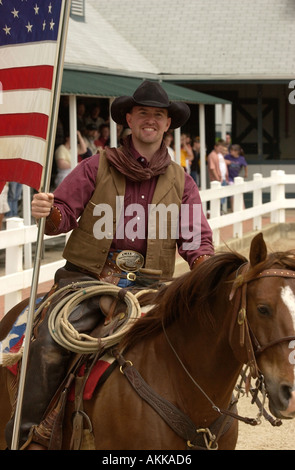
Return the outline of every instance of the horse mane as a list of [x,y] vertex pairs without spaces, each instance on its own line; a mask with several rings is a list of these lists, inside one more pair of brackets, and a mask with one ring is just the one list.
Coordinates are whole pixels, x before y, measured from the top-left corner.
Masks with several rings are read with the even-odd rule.
[[[188,321],[192,314],[197,314],[200,321],[208,321],[214,325],[214,319],[211,312],[211,307],[219,292],[222,287],[224,290],[224,282],[228,280],[229,276],[248,261],[245,257],[234,251],[220,252],[209,258],[205,262],[201,263],[193,270],[183,275],[176,278],[169,284],[162,287],[156,294],[152,294],[147,297],[145,304],[153,305],[152,309],[135,323],[126,334],[122,340],[120,347],[126,350],[146,338],[161,332],[163,323],[167,326],[177,319],[184,321]],[[273,252],[269,253],[265,260],[260,262],[249,270],[244,280],[249,280],[256,277],[259,272],[275,267],[285,268],[295,271],[295,249],[283,252]]]
[[150,295],[146,300],[145,304],[148,303],[154,307],[144,316],[138,320],[136,322],[125,335],[120,344],[120,348],[126,350],[133,346],[147,337],[158,334],[162,329],[162,322],[167,326],[177,319],[184,321],[188,321],[191,315],[197,311],[200,321],[207,321],[214,322],[211,312],[211,306],[216,295],[224,281],[236,270],[248,260],[245,257],[233,251],[223,253],[219,253],[201,263],[194,269],[176,278],[169,284],[164,286],[155,294]]

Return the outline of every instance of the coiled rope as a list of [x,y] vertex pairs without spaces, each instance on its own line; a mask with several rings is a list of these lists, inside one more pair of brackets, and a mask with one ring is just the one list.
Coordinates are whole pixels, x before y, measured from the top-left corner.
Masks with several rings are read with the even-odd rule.
[[[83,301],[91,297],[102,295],[110,295],[118,298],[121,288],[110,284],[97,281],[75,282],[70,287],[78,290],[68,295],[57,303],[52,309],[49,316],[48,323],[49,332],[54,340],[63,347],[75,353],[89,354],[98,352],[99,349],[105,349],[117,344],[126,332],[141,315],[141,308],[138,299],[139,294],[133,294],[129,291],[126,291],[123,300],[127,304],[126,321],[117,330],[113,335],[98,339],[90,336],[84,333],[79,333],[68,320],[74,309]],[[57,292],[60,293],[61,289]],[[42,307],[41,305],[38,310]]]
[[[135,294],[127,290],[123,299],[127,306],[126,319],[122,325],[118,327],[115,333],[107,337],[98,339],[85,334],[80,334],[72,325],[68,320],[69,316],[77,305],[84,300],[93,296],[102,295],[111,295],[115,297],[119,297],[119,293],[122,289],[111,284],[98,281],[83,281],[81,282],[74,282],[64,287],[60,288],[40,303],[34,314],[34,319],[58,296],[64,291],[73,291],[58,302],[49,315],[48,325],[49,331],[53,339],[63,347],[73,352],[81,354],[89,354],[98,352],[102,348],[107,348],[117,344],[123,336],[130,328],[135,321],[141,316],[143,308],[141,308],[138,300],[139,296],[152,290],[141,290]],[[8,367],[14,365],[22,358],[23,346],[19,351],[15,353],[3,353],[0,366]]]

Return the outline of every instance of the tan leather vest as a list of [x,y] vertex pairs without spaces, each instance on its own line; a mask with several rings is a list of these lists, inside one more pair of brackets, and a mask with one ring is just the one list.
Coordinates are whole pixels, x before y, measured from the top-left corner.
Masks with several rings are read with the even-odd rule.
[[[116,229],[116,208],[117,196],[124,198],[126,184],[124,175],[110,165],[104,153],[101,153],[96,183],[96,188],[79,221],[79,225],[71,234],[63,253],[64,258],[70,262],[97,275],[101,273],[109,252]],[[149,218],[149,233],[152,232],[152,238],[148,237],[145,259],[145,268],[162,270],[162,277],[172,277],[175,265],[176,243],[175,237],[170,229],[171,219],[175,229],[178,223],[178,217],[171,217],[172,212],[166,210],[167,218],[167,233],[163,238],[163,232],[159,231],[159,218],[154,216],[155,212],[151,211]],[[159,175],[152,201],[152,207],[156,210],[156,205],[160,204],[166,207],[172,204],[180,210],[184,186],[185,175],[183,169],[173,161],[164,175]],[[105,208],[113,215],[112,220],[107,228],[102,239],[97,238],[97,227],[101,222],[102,214],[98,214],[99,210]]]

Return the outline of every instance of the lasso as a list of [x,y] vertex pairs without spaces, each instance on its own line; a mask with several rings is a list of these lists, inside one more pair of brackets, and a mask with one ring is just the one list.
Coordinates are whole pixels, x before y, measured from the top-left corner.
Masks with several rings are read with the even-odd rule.
[[84,333],[79,333],[68,320],[73,310],[84,300],[97,295],[111,295],[117,298],[121,288],[110,284],[97,281],[87,281],[89,282],[74,283],[73,288],[79,287],[78,292],[74,292],[63,299],[54,307],[50,313],[48,323],[49,332],[54,340],[63,347],[73,352],[87,354],[95,353],[101,348],[105,349],[117,344],[126,332],[141,315],[141,308],[137,296],[127,290],[123,299],[127,306],[126,320],[118,330],[113,335],[98,339],[90,336]]
[[[101,295],[109,295],[117,297],[122,289],[111,284],[98,281],[84,281],[73,283],[59,289],[41,302],[35,312],[34,316],[36,319],[45,307],[64,291],[69,290],[73,290],[73,292],[67,295],[55,305],[49,315],[48,326],[50,334],[55,341],[63,347],[73,352],[81,354],[89,354],[98,352],[101,349],[105,349],[117,344],[132,325],[143,314],[137,297],[148,291],[142,290],[135,294],[127,290],[123,299],[127,306],[126,319],[117,329],[115,333],[107,337],[98,339],[90,336],[84,333],[79,333],[68,320],[71,313],[81,302],[90,297]],[[3,361],[1,365],[5,367],[11,366],[21,359],[23,347],[16,353],[7,353],[3,354]]]

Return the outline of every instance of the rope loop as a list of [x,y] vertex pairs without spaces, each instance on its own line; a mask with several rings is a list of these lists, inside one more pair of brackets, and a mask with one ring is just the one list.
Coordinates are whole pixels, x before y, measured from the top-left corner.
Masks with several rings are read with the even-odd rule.
[[[70,351],[81,354],[89,354],[96,353],[101,349],[105,349],[116,345],[133,324],[141,315],[141,308],[137,296],[128,291],[124,291],[124,297],[120,294],[121,288],[117,286],[99,281],[86,281],[73,283],[72,282],[73,292],[61,299],[53,308],[49,315],[48,324],[49,331],[53,339],[60,345]],[[98,339],[85,334],[80,334],[69,321],[69,317],[75,308],[83,301],[88,298],[100,295],[109,295],[123,299],[127,306],[126,321],[118,328],[114,334],[107,337]],[[64,289],[69,289],[69,285],[65,288],[59,289],[51,298]],[[42,304],[38,310],[42,310]]]

